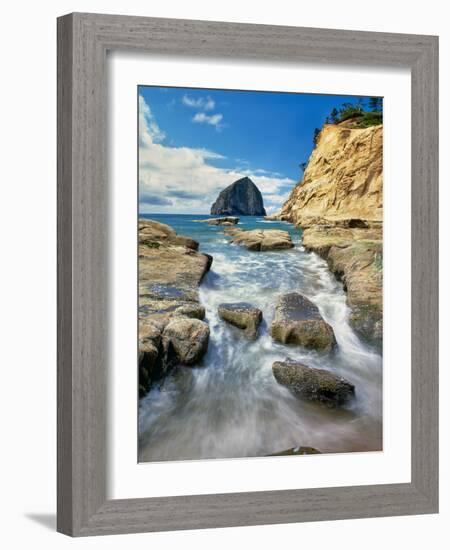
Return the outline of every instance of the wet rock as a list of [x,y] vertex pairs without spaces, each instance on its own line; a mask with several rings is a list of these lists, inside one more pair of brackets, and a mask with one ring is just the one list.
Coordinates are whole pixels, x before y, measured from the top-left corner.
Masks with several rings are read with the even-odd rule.
[[303,230],[303,245],[307,250],[316,252],[327,261],[330,269],[338,279],[342,280],[347,294],[347,302],[351,310],[350,323],[357,333],[364,339],[379,346],[382,344],[383,321],[382,267],[383,262],[382,227],[371,224],[372,228],[327,228],[320,226]]
[[318,450],[312,447],[311,447],[300,446],[296,447],[281,451],[282,452],[273,453],[267,456],[285,456],[302,455],[317,454],[321,454],[321,451]]
[[[150,220],[140,221],[139,244],[139,318],[166,321],[173,317],[181,315],[200,319],[204,318],[204,310],[199,301],[198,287],[205,274],[210,268],[212,261],[211,256],[197,252],[191,245],[191,239],[177,235],[173,229],[166,225]],[[150,239],[154,246],[149,246]]]
[[162,336],[162,343],[164,351],[165,363],[169,365],[174,363],[178,363],[190,366],[198,363],[207,351],[210,331],[208,325],[204,322],[197,319],[183,318],[175,318],[168,323],[165,327]]
[[322,317],[316,305],[303,295],[294,292],[280,296],[275,311],[275,317],[270,329],[270,332],[273,339],[285,344],[296,344],[308,348],[329,351],[336,345],[336,341],[333,329]]
[[164,377],[175,363],[176,356],[173,352],[173,347],[169,346],[171,354],[164,353],[162,333],[172,319],[191,319],[201,321],[205,316],[205,308],[200,304],[198,288],[202,279],[211,266],[212,257],[197,251],[198,243],[192,239],[178,235],[170,226],[151,220],[139,220],[139,392],[141,396],[149,390],[153,383]]
[[206,223],[209,225],[226,225],[230,226],[238,224],[239,220],[239,217],[231,216],[227,216],[229,217],[212,218],[205,220],[197,220],[202,223]]
[[250,178],[245,177],[236,181],[221,191],[217,199],[211,207],[211,215],[238,215],[265,216],[266,212],[264,208],[262,195],[258,188]]
[[247,337],[254,339],[257,337],[258,328],[262,320],[262,311],[248,303],[241,302],[237,303],[220,304],[218,308],[218,314],[222,319],[236,327],[244,330]]
[[139,243],[140,245],[158,249],[162,246],[167,246],[171,245],[176,246],[184,246],[193,250],[198,250],[198,242],[188,237],[178,235],[174,229],[167,225],[153,220],[147,220],[141,219],[139,222]]
[[290,249],[290,248],[294,247],[289,232],[281,230],[243,230],[236,228],[228,228],[224,231],[231,237],[231,242],[239,245],[253,251],[264,251]]
[[298,362],[288,361],[284,362],[275,362],[272,366],[273,373],[277,381],[281,384],[288,387],[296,395],[301,398],[311,401],[316,401],[331,407],[341,406],[348,402],[355,394],[355,386],[343,378],[323,369],[317,369],[309,367]]
[[144,396],[153,384],[163,376],[165,372],[165,366],[161,359],[161,341],[163,328],[163,324],[147,321],[140,323],[139,336],[139,393],[140,397]]

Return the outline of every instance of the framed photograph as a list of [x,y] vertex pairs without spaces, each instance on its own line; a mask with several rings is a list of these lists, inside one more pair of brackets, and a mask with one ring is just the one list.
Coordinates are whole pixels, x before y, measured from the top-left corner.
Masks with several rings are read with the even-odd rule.
[[72,13],[58,21],[58,531],[77,536],[431,513],[438,512],[438,37]]

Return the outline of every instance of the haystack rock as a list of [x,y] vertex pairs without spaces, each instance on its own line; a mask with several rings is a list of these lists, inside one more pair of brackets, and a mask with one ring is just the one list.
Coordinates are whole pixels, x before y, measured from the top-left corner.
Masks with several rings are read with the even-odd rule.
[[221,191],[218,197],[211,208],[211,215],[217,215],[234,216],[238,215],[261,216],[265,216],[266,214],[261,193],[252,180],[247,176],[236,181]]

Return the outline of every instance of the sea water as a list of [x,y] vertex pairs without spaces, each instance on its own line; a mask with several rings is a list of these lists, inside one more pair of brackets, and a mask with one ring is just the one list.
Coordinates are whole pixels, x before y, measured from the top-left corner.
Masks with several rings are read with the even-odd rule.
[[[180,234],[194,238],[200,245],[199,250],[214,256],[212,266],[200,286],[200,299],[206,310],[206,319],[210,328],[210,339],[208,351],[198,368],[182,367],[175,370],[160,387],[154,387],[139,403],[139,461],[150,461],[265,456],[298,446],[314,447],[322,452],[376,451],[382,449],[382,358],[379,353],[361,341],[349,325],[349,311],[343,286],[328,269],[326,262],[314,253],[306,252],[301,244],[301,231],[286,222],[271,222],[259,217],[241,217],[238,227],[244,229],[282,229],[290,232],[295,247],[291,250],[254,252],[230,243],[221,226],[213,226],[195,221],[209,216],[189,215],[151,215],[141,216],[168,224]],[[316,304],[325,320],[333,327],[338,345],[336,351],[329,353],[316,352],[294,345],[283,345],[272,340],[269,330],[278,296],[290,292],[300,292]],[[344,377],[355,385],[355,399],[344,409],[332,409],[298,399],[286,388],[277,383],[272,373],[272,363],[287,358],[297,360],[311,367],[323,368]],[[247,302],[263,310],[263,320],[257,341],[248,340],[241,331],[220,319],[216,311],[220,303]]]

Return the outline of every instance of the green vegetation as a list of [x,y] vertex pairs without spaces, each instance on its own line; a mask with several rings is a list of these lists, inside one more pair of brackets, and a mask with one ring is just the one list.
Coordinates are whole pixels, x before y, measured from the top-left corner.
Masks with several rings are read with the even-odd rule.
[[383,267],[383,257],[381,254],[377,253],[376,252],[374,259],[373,266],[376,271],[382,271]]
[[316,146],[321,130],[320,128],[315,128],[314,132],[313,139],[314,146]]
[[[383,99],[380,97],[371,97],[367,99],[360,98],[353,103],[349,102],[343,103],[339,109],[334,107],[325,120],[325,124],[338,124],[346,128],[367,128],[371,126],[383,124]],[[313,141],[315,147],[318,141],[321,130],[320,128],[315,128],[313,136]],[[307,163],[302,163],[300,166],[304,172]]]
[[372,97],[370,98],[369,99],[369,108],[372,109],[370,110],[375,112],[377,111],[381,112],[382,110],[382,98],[378,97]]
[[140,243],[150,248],[155,249],[159,249],[161,245],[159,242],[150,240],[141,239]]
[[[339,109],[335,108],[334,107],[326,121],[326,123],[337,124],[342,124],[347,127],[352,128],[366,128],[375,125],[382,124],[383,120],[382,109],[382,98],[378,97],[372,97],[368,99],[368,105],[366,108],[366,101],[361,98],[354,103],[343,103]],[[344,125],[345,121],[348,123]]]

